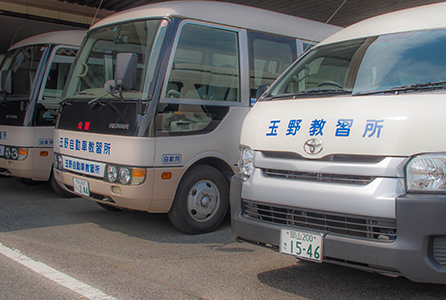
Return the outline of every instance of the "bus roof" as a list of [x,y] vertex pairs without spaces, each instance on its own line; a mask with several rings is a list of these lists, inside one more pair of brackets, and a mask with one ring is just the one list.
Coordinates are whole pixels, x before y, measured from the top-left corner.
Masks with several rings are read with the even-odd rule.
[[423,30],[445,28],[446,24],[445,16],[446,12],[446,3],[437,3],[393,12],[370,18],[352,25],[334,34],[319,44],[320,45],[354,39],[374,36],[401,32],[405,32],[417,30]]
[[91,29],[126,21],[146,19],[156,17],[176,17],[200,20],[242,28],[300,38],[312,41],[320,41],[325,38],[341,29],[341,27],[330,25],[315,21],[252,7],[224,2],[208,1],[168,1],[138,7],[114,14],[103,19],[97,22]]
[[20,41],[13,45],[9,50],[25,46],[39,44],[57,44],[66,45],[79,46],[81,43],[86,32],[85,30],[66,30],[64,31],[57,31],[45,33],[33,36]]

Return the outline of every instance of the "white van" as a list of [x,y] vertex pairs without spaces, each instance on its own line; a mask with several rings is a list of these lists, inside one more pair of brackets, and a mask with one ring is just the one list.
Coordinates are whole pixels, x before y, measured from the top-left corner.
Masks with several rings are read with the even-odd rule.
[[338,31],[339,27],[245,6],[221,2],[199,1],[176,1],[158,3],[135,8],[113,15],[98,22],[89,30],[69,79],[55,132],[55,178],[66,189],[93,201],[107,209],[127,209],[169,214],[170,221],[180,230],[189,233],[199,233],[214,230],[226,215],[229,202],[228,186],[236,168],[241,124],[260,85],[272,83],[311,43]]
[[25,39],[13,45],[7,52],[0,67],[0,174],[20,178],[23,182],[34,181],[51,181],[53,187],[59,192],[63,191],[52,178],[53,146],[53,135],[63,89],[71,66],[74,61],[77,51],[86,31],[80,30],[71,30],[45,33]]
[[301,259],[338,264],[392,276],[404,276],[414,281],[438,283],[446,283],[446,152],[446,143],[440,134],[446,125],[443,109],[446,109],[446,2],[409,9],[369,19],[342,30],[319,44],[293,64],[267,91],[246,117],[241,134],[239,173],[232,178],[231,192],[233,239],[261,244]]

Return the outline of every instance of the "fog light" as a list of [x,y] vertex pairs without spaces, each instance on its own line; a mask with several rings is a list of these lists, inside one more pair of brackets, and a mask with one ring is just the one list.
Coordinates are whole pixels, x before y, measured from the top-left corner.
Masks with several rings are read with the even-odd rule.
[[112,193],[117,194],[121,194],[121,188],[118,186],[112,186]]

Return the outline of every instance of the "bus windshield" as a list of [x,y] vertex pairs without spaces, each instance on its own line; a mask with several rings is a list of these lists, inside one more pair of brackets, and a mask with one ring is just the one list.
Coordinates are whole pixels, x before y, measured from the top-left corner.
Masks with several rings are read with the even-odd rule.
[[287,73],[282,76],[264,99],[272,99],[285,98],[292,96],[297,98],[306,97],[314,97],[314,95],[336,95],[349,94],[354,95],[379,94],[421,91],[432,91],[446,88],[446,57],[442,51],[446,46],[446,30],[430,30],[390,34],[347,41],[317,47],[296,63]]
[[80,98],[88,98],[115,99],[116,95],[106,90],[105,85],[114,79],[115,66],[117,53],[130,53],[137,56],[137,62],[136,79],[133,87],[124,93],[121,93],[122,100],[133,100],[146,99],[148,94],[148,88],[151,82],[154,78],[156,63],[161,51],[161,47],[168,21],[166,20],[146,20],[116,25],[116,24],[99,28],[88,33],[87,38],[82,47],[76,60],[74,68],[69,79],[69,83],[65,92],[65,97]]
[[10,72],[10,87],[8,88],[1,86],[0,90],[5,96],[8,101],[27,101],[31,98],[33,84],[38,68],[41,59],[43,54],[48,47],[47,45],[32,45],[10,50],[6,54],[2,64],[1,71],[2,77],[6,76],[5,73]]

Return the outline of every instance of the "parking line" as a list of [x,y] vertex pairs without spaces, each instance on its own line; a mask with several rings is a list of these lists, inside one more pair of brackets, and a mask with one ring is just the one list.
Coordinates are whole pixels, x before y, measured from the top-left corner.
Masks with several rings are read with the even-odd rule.
[[11,249],[7,247],[0,243],[0,253],[9,258],[17,262],[39,274],[44,276],[53,281],[81,295],[86,298],[93,300],[111,300],[116,298],[107,295],[101,291],[88,285],[49,266],[41,262],[35,261],[28,257],[20,253],[20,251]]

